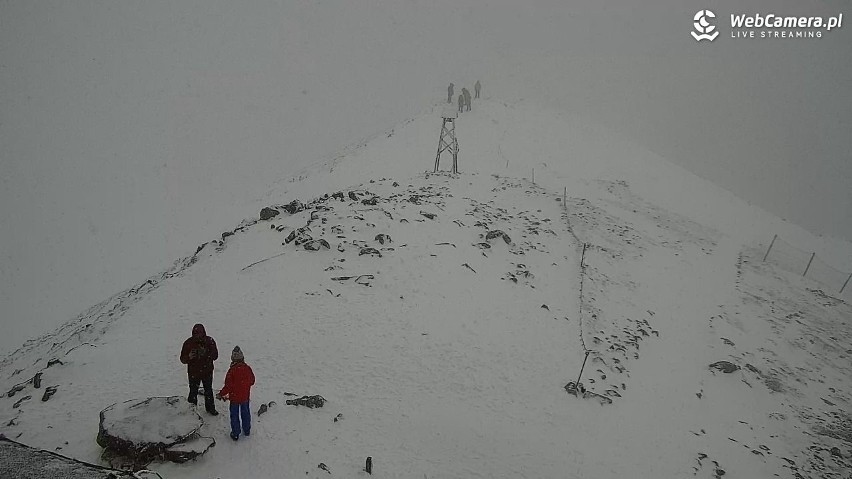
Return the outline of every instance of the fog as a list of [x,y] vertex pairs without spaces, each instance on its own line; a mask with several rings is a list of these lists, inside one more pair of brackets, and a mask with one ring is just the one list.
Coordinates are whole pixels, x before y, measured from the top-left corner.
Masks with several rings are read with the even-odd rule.
[[[841,2],[607,2],[491,2],[468,0],[351,1],[341,0],[227,2],[218,0],[121,2],[13,1],[0,2],[0,296],[1,352],[7,352],[114,293],[139,282],[258,210],[257,202],[272,182],[331,155],[345,146],[424,111],[444,97],[450,80],[459,88],[481,79],[485,96],[552,106],[602,125],[750,201],[817,234],[852,240],[852,49],[852,24],[813,39],[731,39],[728,16],[734,12],[813,16],[852,15]],[[721,34],[715,42],[697,42],[691,37],[693,14],[702,8],[714,9]],[[427,170],[431,152],[423,153]]]

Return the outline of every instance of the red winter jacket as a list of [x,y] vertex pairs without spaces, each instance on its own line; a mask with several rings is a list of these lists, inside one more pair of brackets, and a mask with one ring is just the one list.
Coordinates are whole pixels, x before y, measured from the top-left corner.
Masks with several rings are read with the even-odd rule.
[[219,391],[219,396],[226,397],[233,403],[242,403],[250,400],[250,388],[255,382],[255,377],[250,366],[243,362],[238,362],[230,367],[226,375],[224,387]]

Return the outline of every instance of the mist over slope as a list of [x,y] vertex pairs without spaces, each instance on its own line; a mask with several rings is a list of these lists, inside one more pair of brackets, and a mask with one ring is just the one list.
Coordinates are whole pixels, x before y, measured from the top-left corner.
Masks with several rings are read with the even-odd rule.
[[[760,261],[764,228],[777,226],[786,237],[806,234],[646,151],[610,140],[605,134],[534,103],[481,100],[458,120],[460,174],[431,173],[438,110],[414,117],[337,157],[276,185],[260,202],[281,212],[266,222],[250,216],[192,249],[169,270],[107,300],[40,341],[34,341],[0,363],[0,387],[7,392],[0,400],[0,432],[19,441],[93,462],[101,452],[94,441],[98,412],[112,403],[145,396],[186,394],[185,373],[176,356],[193,323],[203,322],[224,353],[239,344],[258,377],[251,407],[276,402],[254,425],[252,436],[234,443],[227,439],[227,417],[205,417],[204,435],[216,438],[218,445],[195,463],[151,465],[166,478],[225,476],[252,470],[253,477],[314,477],[349,476],[360,474],[366,456],[372,456],[378,477],[674,477],[767,476],[797,472],[804,477],[842,477],[852,469],[848,437],[850,306],[818,290],[818,285]],[[283,405],[287,394],[322,394],[328,404],[315,410]],[[596,395],[584,400],[567,394],[563,386],[576,379],[586,351],[590,357],[580,381]],[[46,403],[28,379],[40,371],[44,386],[56,386],[56,394]],[[707,367],[726,360],[738,369],[726,374]],[[219,387],[226,364],[219,360],[213,382]],[[569,169],[553,161],[572,150]],[[589,150],[568,149],[584,138]]]
[[[588,123],[604,123],[612,132],[605,141],[633,141],[812,231],[850,238],[845,213],[852,205],[849,189],[848,97],[849,28],[814,42],[737,43],[724,37],[712,45],[696,45],[688,33],[697,6],[668,1],[639,7],[631,3],[572,5],[554,1],[533,2],[431,1],[357,3],[340,1],[234,4],[193,1],[123,4],[5,1],[0,8],[0,145],[0,223],[0,301],[4,304],[2,350],[11,351],[27,338],[46,332],[103,298],[167,267],[171,259],[230,226],[230,218],[251,215],[262,205],[252,200],[267,191],[267,184],[417,114],[442,98],[448,81],[465,86],[482,79],[486,94],[551,106]],[[836,14],[832,5],[755,2],[749,9],[772,8],[801,15]],[[814,244],[806,238],[800,247],[826,250],[822,255],[852,270],[842,245]],[[566,146],[566,157],[589,148],[582,137]]]

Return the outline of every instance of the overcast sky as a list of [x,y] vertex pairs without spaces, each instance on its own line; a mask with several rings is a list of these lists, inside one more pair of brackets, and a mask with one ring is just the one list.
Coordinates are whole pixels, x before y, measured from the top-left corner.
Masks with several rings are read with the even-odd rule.
[[[445,94],[448,81],[467,86],[481,78],[485,93],[511,101],[521,99],[564,108],[567,112],[605,125],[620,135],[815,233],[852,239],[852,13],[842,1],[718,2],[604,2],[444,0],[369,1],[333,0],[290,1],[148,0],[142,2],[15,0],[0,2],[0,294],[5,351],[33,333],[24,324],[56,325],[113,293],[139,282],[256,211],[255,202],[270,182],[428,108]],[[844,27],[813,39],[731,39],[730,13],[824,16],[844,14]],[[719,39],[697,43],[690,35],[694,13],[705,8],[716,11]]]

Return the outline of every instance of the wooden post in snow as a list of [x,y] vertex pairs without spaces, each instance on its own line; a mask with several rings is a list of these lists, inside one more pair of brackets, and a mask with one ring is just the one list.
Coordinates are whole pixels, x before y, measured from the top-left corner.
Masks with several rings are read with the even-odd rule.
[[847,279],[844,283],[839,292],[839,294],[843,294],[842,293],[852,278],[852,274],[851,272],[849,276]]
[[808,271],[815,256],[815,252],[813,252],[811,257],[804,272],[803,273],[803,277],[807,275],[806,274]]
[[585,351],[585,357],[583,362],[581,368],[580,372],[578,376],[577,382],[575,384],[575,388],[576,386],[578,393],[580,390],[580,381],[584,367],[588,358],[590,351]]
[[776,233],[773,237],[773,239],[770,244],[768,249],[763,258],[763,261],[765,261],[774,244],[774,243],[777,238],[777,234]]

